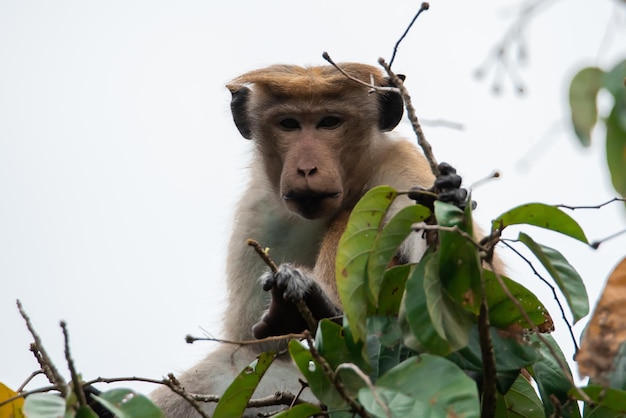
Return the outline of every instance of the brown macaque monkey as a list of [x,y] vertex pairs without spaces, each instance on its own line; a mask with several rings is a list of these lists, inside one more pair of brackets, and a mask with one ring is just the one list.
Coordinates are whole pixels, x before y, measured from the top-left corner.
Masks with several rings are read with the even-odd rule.
[[[336,290],[334,262],[337,246],[351,210],[366,191],[377,185],[388,185],[405,191],[414,186],[431,188],[435,179],[424,157],[411,142],[388,134],[403,118],[403,100],[396,92],[376,91],[348,79],[332,66],[307,67],[276,65],[242,74],[227,85],[232,95],[231,108],[235,124],[243,137],[251,140],[254,147],[250,169],[250,182],[237,207],[227,260],[227,282],[228,302],[224,318],[224,339],[239,341],[305,330],[306,326],[292,302],[304,300],[317,319],[341,315],[342,311]],[[186,390],[192,393],[221,395],[238,373],[262,351],[284,347],[284,342],[241,346],[224,344],[178,378]],[[287,390],[297,394],[299,372],[287,356],[282,356],[269,368],[253,398],[268,396],[277,391]],[[153,398],[169,418],[198,416],[189,404],[166,387],[153,392]],[[373,82],[379,86],[390,86],[389,82],[376,67],[354,63],[340,64],[348,74],[367,83]],[[420,234],[413,234],[402,247],[401,259],[417,263],[426,247]],[[281,266],[276,274],[268,273],[268,268],[245,242],[250,237],[270,248],[271,258]],[[439,180],[443,189],[459,189],[460,180],[452,168]],[[392,213],[415,202],[402,195],[393,205]],[[256,416],[257,412],[278,409],[272,407],[248,411],[246,416]],[[206,403],[206,411],[212,411],[215,404]]]

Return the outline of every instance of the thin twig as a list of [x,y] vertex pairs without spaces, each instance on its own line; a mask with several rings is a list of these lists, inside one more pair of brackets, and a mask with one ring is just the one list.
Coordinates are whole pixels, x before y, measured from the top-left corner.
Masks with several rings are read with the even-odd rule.
[[58,371],[50,358],[44,348],[41,340],[39,336],[36,332],[28,316],[24,310],[21,303],[18,299],[16,303],[20,314],[25,321],[27,327],[33,338],[34,342],[31,346],[31,350],[39,363],[42,370],[51,384],[55,386],[63,396],[67,395],[68,390],[64,379]]
[[399,89],[397,87],[387,86],[376,86],[375,84],[366,82],[359,79],[351,75],[344,70],[336,63],[332,59],[327,52],[323,52],[322,57],[345,76],[347,78],[352,81],[369,88],[371,92],[372,91],[376,91],[400,93]]
[[44,374],[43,370],[39,369],[39,370],[32,372],[30,376],[26,378],[24,382],[20,385],[16,391],[17,393],[22,392],[27,385],[37,376],[41,374]]
[[487,302],[484,276],[481,273],[481,302],[477,326],[478,330],[480,347],[483,366],[483,382],[482,405],[481,418],[490,418],[495,416],[496,404],[496,387],[497,373],[495,356],[490,332],[489,309]]
[[392,56],[389,63],[389,67],[391,67],[395,59],[396,54],[400,44],[407,35],[413,25],[421,13],[429,9],[429,3],[423,2],[420,7],[420,8],[404,32],[398,40],[395,45],[393,51]]
[[379,396],[376,389],[374,385],[370,379],[359,367],[352,363],[342,363],[337,366],[335,372],[337,373],[343,369],[347,369],[351,370],[355,373],[364,381],[366,385],[370,390],[376,402],[381,408],[385,413],[388,418],[392,418],[392,414],[389,408],[382,400]]
[[87,401],[83,390],[81,386],[81,379],[76,371],[74,363],[70,353],[69,334],[65,321],[61,321],[60,325],[62,329],[64,337],[65,356],[68,366],[70,373],[72,386],[75,394],[81,407],[87,405]]
[[589,244],[593,249],[597,249],[602,244],[607,241],[626,233],[626,229],[624,229],[608,236],[600,240],[595,241]]
[[210,416],[204,412],[201,406],[196,399],[188,393],[172,373],[168,374],[168,379],[164,379],[164,383],[174,392],[185,399],[203,418],[210,418]]
[[[490,253],[490,248],[483,245],[479,242],[475,240],[472,236],[455,225],[450,227],[438,225],[432,225],[422,222],[416,223],[411,226],[411,229],[416,232],[421,230],[428,231],[441,231],[457,233],[472,243],[476,248],[485,253]],[[486,242],[491,242],[487,240]]]
[[397,86],[404,101],[407,114],[412,126],[413,130],[416,135],[419,146],[421,147],[427,160],[428,160],[432,173],[437,177],[439,174],[439,170],[438,165],[433,153],[430,143],[426,140],[425,135],[422,129],[413,106],[410,95],[401,78],[397,76],[383,58],[379,58],[378,63],[384,68],[393,84]]
[[615,197],[603,203],[596,205],[590,205],[574,206],[563,204],[552,205],[558,208],[562,208],[572,210],[572,211],[580,209],[599,209],[614,202],[626,202],[626,198],[623,198]]
[[[304,301],[305,300],[299,299],[295,304],[300,314],[306,322],[308,328],[313,332],[317,331],[317,327],[318,321],[314,317],[312,313]],[[276,273],[278,270],[278,266],[274,262],[269,256],[269,251],[265,250],[258,241],[252,239],[248,239],[247,242],[248,245],[253,247],[257,253],[262,259],[271,269],[272,273]]]
[[228,340],[220,339],[212,337],[195,337],[188,334],[185,338],[186,342],[190,344],[194,343],[196,341],[210,341],[228,344],[237,345],[254,345],[263,343],[271,341],[278,341],[296,339],[300,340],[304,338],[304,334],[299,334],[291,333],[287,334],[278,336],[272,336],[260,339],[252,340],[244,340],[240,341]]
[[552,290],[553,298],[556,302],[561,313],[563,321],[564,321],[569,333],[576,352],[578,352],[579,348],[573,330],[573,325],[569,321],[566,315],[565,310],[557,294],[556,289],[551,283],[540,274],[534,266],[532,262],[522,254],[514,247],[507,242],[510,241],[516,242],[515,240],[503,239],[501,241],[503,245],[507,247],[517,255],[524,261],[525,261],[536,277],[537,277]]

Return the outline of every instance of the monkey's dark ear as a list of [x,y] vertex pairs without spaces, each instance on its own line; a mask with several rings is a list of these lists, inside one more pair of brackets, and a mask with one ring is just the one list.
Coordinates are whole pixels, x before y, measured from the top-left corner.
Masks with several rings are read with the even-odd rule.
[[250,93],[250,89],[246,87],[241,87],[240,89],[231,91],[232,96],[231,103],[231,110],[234,122],[239,131],[244,138],[249,139],[253,138],[250,126],[250,122],[248,117],[247,106],[248,98]]
[[[380,106],[380,113],[379,128],[383,131],[390,131],[394,129],[401,120],[404,112],[404,103],[400,94],[393,92],[385,92],[379,96]],[[385,78],[387,87],[396,87],[389,78]],[[399,74],[398,77],[404,81],[406,76]]]

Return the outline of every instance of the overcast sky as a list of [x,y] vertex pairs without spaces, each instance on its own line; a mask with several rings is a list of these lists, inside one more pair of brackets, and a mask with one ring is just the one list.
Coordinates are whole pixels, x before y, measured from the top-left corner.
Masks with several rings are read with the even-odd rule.
[[[248,70],[275,63],[324,64],[320,54],[327,50],[336,61],[356,61],[374,64],[380,55],[389,59],[393,46],[419,6],[419,1],[219,1],[36,1],[4,0],[0,2],[0,336],[0,381],[15,389],[38,366],[28,349],[31,339],[14,305],[19,297],[55,361],[65,371],[60,319],[68,321],[73,354],[83,378],[133,376],[157,378],[189,367],[209,351],[214,343],[186,345],[185,334],[219,336],[224,294],[224,263],[232,210],[245,183],[250,143],[240,137],[232,122],[225,82]],[[504,176],[474,191],[479,207],[476,215],[483,225],[506,209],[530,201],[584,205],[599,204],[615,196],[605,168],[602,129],[597,129],[592,148],[584,150],[576,143],[567,120],[567,82],[578,69],[589,64],[610,68],[626,56],[626,15],[613,1],[555,1],[529,21],[523,36],[527,61],[521,68],[511,59],[525,86],[525,95],[516,94],[514,85],[505,78],[499,95],[492,94],[493,71],[478,81],[472,75],[506,33],[516,15],[515,2],[450,0],[445,2],[433,1],[401,46],[393,68],[405,75],[419,116],[425,120],[443,119],[463,124],[463,131],[425,125],[426,134],[438,159],[455,165],[469,184],[499,168]],[[626,235],[608,242],[595,251],[569,239],[528,230],[540,243],[559,248],[581,273],[594,302],[610,270],[626,255]],[[616,203],[600,210],[573,212],[592,241],[626,228],[626,211]],[[551,294],[522,264],[512,260],[512,277],[532,288],[552,308]],[[569,357],[573,348],[558,312],[553,310],[558,338]],[[410,136],[410,127],[406,121],[397,129]],[[149,392],[150,385],[124,384]]]

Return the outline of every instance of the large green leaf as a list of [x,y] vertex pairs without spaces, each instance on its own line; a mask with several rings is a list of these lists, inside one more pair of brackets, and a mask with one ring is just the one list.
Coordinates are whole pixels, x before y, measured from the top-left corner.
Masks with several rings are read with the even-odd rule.
[[406,284],[406,294],[404,300],[405,305],[402,320],[406,320],[413,335],[419,343],[422,350],[441,355],[457,350],[467,345],[472,320],[471,315],[453,300],[442,287],[439,277],[438,253],[428,253],[414,269]]
[[[455,416],[467,418],[478,418],[480,414],[479,400],[476,383],[450,361],[438,356],[424,354],[419,356],[410,358],[404,361],[379,378],[376,384],[376,392],[378,396],[391,412],[392,416],[403,417],[413,416],[436,417],[448,417]],[[387,416],[381,414],[383,410],[376,402],[370,389],[366,387],[359,392],[358,398],[369,412],[375,416]]]
[[554,357],[551,351],[535,334],[531,334],[529,338],[532,345],[538,348],[540,356],[538,360],[529,369],[534,378],[544,403],[545,416],[552,416],[554,411],[554,404],[551,397],[556,397],[561,404],[561,416],[565,418],[580,418],[580,412],[577,403],[572,401],[568,393],[572,389],[572,385],[566,375],[566,373],[571,375],[571,372],[564,356],[554,338],[547,334],[543,334],[543,339],[549,343],[552,350],[556,352],[562,364],[568,368],[564,371]]
[[387,186],[378,186],[367,192],[357,204],[351,213],[347,226],[339,242],[336,259],[336,271],[337,287],[344,311],[346,317],[351,329],[353,338],[357,341],[364,341],[367,329],[365,325],[368,308],[368,301],[374,299],[368,290],[366,272],[368,259],[386,212],[397,194],[395,190]]
[[591,132],[597,122],[598,116],[597,103],[597,95],[603,84],[604,78],[604,73],[601,69],[594,67],[589,67],[583,69],[576,74],[572,80],[569,89],[569,101],[573,126],[576,134],[582,145],[589,146],[591,142]]
[[397,252],[400,246],[407,237],[412,233],[411,226],[415,223],[423,221],[428,218],[431,214],[429,209],[421,205],[411,205],[402,209],[390,219],[377,236],[371,253],[368,260],[368,272],[367,274],[370,292],[373,297],[373,304],[378,307],[378,299],[384,272],[389,265],[392,258]]
[[551,331],[553,327],[552,321],[547,310],[537,297],[530,291],[520,284],[505,276],[500,275],[500,277],[509,291],[516,299],[528,315],[532,321],[532,324],[528,324],[526,319],[514,303],[505,292],[492,271],[484,270],[485,290],[487,304],[489,308],[489,316],[490,324],[495,327],[501,329],[506,329],[512,325],[527,329],[537,326],[542,331]]
[[520,417],[527,418],[543,418],[545,417],[540,399],[529,381],[520,374],[511,387],[505,395],[497,393],[496,408],[496,417],[501,418],[516,418]]
[[[449,296],[460,306],[477,315],[479,310],[481,298],[481,264],[477,247],[461,233],[441,230],[439,234],[439,275],[441,285]],[[436,201],[434,206],[437,223],[442,226],[449,227],[456,227],[473,237],[473,230],[470,205],[464,211],[453,205]]]
[[263,376],[276,357],[276,354],[272,352],[266,352],[258,355],[256,360],[245,368],[240,373],[230,385],[222,396],[216,407],[213,418],[225,418],[229,417],[242,416],[249,401]]
[[617,192],[623,196],[626,196],[626,88],[622,88],[618,95],[615,96],[615,101],[614,106],[606,122],[606,149],[607,161],[613,185]]
[[121,389],[113,389],[102,393],[98,396],[92,395],[96,400],[103,405],[110,411],[114,413],[117,418],[164,418],[164,415],[157,406],[153,404],[151,400],[145,396],[137,393],[132,390],[120,388]]
[[565,258],[563,255],[556,250],[535,242],[530,236],[520,232],[518,239],[527,246],[543,265],[551,276],[565,297],[572,312],[575,323],[589,313],[589,304],[586,289],[581,277]]
[[[370,367],[362,356],[362,349],[352,350],[347,343],[343,327],[327,319],[322,319],[319,324],[318,331],[316,334],[316,346],[319,353],[326,361],[333,371],[342,363],[353,363],[366,373],[368,372]],[[344,388],[350,396],[355,396],[358,390],[365,384],[361,378],[355,374],[352,370],[346,369],[339,372]]]
[[514,208],[502,214],[492,221],[492,227],[495,229],[503,229],[508,226],[518,224],[528,224],[562,233],[585,243],[588,243],[585,233],[575,220],[559,209],[553,206],[540,203],[529,203]]
[[405,284],[413,266],[408,264],[392,267],[384,272],[383,280],[381,286],[380,286],[378,307],[375,309],[374,313],[380,315],[396,315],[398,314],[405,287]]
[[345,401],[337,391],[335,386],[324,373],[321,367],[313,358],[309,350],[296,340],[289,341],[289,352],[292,358],[307,381],[312,392],[319,400],[331,408],[341,408],[347,405]]

